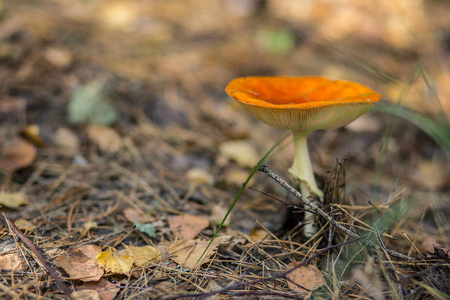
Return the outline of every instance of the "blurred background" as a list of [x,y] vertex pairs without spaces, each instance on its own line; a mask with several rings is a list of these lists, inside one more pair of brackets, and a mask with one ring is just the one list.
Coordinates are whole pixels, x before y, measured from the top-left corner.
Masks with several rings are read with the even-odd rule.
[[[125,0],[121,1],[83,0],[54,0],[32,1],[2,0],[0,10],[0,145],[4,147],[16,134],[32,123],[38,126],[41,140],[49,147],[39,150],[38,160],[77,162],[76,158],[89,163],[110,159],[92,151],[90,144],[96,141],[96,133],[85,134],[83,126],[87,123],[111,126],[123,140],[132,140],[146,164],[156,166],[157,174],[177,181],[211,185],[226,194],[202,193],[208,198],[229,203],[255,163],[284,132],[256,122],[224,93],[225,85],[235,77],[253,75],[325,76],[336,79],[354,80],[370,87],[383,95],[380,106],[344,129],[314,133],[311,137],[312,160],[319,177],[326,178],[326,172],[333,169],[337,160],[347,156],[347,185],[349,194],[364,204],[369,200],[384,201],[394,188],[408,195],[411,202],[417,203],[417,219],[426,208],[435,212],[443,207],[447,210],[450,181],[448,162],[448,118],[450,114],[450,2],[441,0],[390,0],[370,1],[348,0],[268,0],[264,1],[248,0]],[[289,147],[267,163],[281,175],[288,177],[286,170],[290,166],[293,150]],[[236,213],[268,208],[260,195],[245,196]],[[62,151],[67,135],[74,136],[81,146],[71,153]],[[30,174],[23,171],[14,175],[17,182],[25,182]],[[265,191],[267,182],[260,176],[253,185]],[[445,216],[431,217],[430,229],[440,224]],[[102,150],[115,153],[109,139]],[[436,240],[424,241],[427,250]],[[101,114],[91,115],[90,110],[100,110]]]

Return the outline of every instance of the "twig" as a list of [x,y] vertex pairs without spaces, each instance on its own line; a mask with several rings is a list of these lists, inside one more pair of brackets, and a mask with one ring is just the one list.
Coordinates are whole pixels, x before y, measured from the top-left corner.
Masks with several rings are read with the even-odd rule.
[[[336,227],[348,235],[356,239],[361,239],[362,237],[336,221],[316,204],[305,197],[299,192],[265,165],[261,165],[258,170],[265,173],[286,189],[288,191],[298,198],[306,205],[310,207]],[[385,249],[389,254],[395,257],[410,261],[415,259],[391,249]],[[371,247],[380,248],[371,241],[368,240],[366,241]]]
[[60,278],[54,269],[52,269],[50,265],[47,261],[39,248],[24,234],[4,215],[6,214],[2,214],[5,221],[8,226],[13,233],[31,250],[38,260],[54,280],[63,293],[70,299],[73,298],[70,296],[71,292],[68,287]]

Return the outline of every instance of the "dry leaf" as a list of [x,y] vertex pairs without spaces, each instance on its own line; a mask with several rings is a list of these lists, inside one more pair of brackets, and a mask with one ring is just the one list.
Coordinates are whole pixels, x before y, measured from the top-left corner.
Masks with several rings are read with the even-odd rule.
[[125,208],[123,212],[125,216],[127,219],[128,220],[133,223],[136,222],[142,223],[142,224],[154,222],[155,220],[154,218],[147,214],[140,211],[136,210],[132,208]]
[[19,207],[21,205],[25,205],[29,204],[29,201],[25,193],[19,192],[21,193],[1,193],[0,196],[0,205],[13,208]]
[[[305,288],[306,290],[313,291],[319,288],[325,284],[325,279],[321,271],[316,267],[312,265],[303,265],[286,275],[287,282],[290,289],[301,292],[305,292]],[[288,269],[294,268],[302,262],[293,262],[288,265]]]
[[160,251],[155,248],[151,246],[136,247],[134,246],[126,246],[126,249],[119,252],[115,249],[110,247],[105,251],[100,253],[96,257],[102,267],[103,267],[108,271],[112,273],[121,274],[129,274],[133,267],[141,267],[147,264],[157,262],[161,259],[161,255]]
[[197,168],[192,168],[186,172],[186,177],[188,181],[192,183],[197,185],[206,184],[211,184],[214,182],[214,178],[210,173],[203,169]]
[[96,258],[99,264],[107,271],[111,273],[120,274],[129,274],[132,268],[134,260],[133,258],[125,254],[119,254],[116,249],[109,247],[104,251],[97,254]]
[[412,176],[412,180],[422,187],[430,189],[435,189],[443,187],[449,182],[450,176],[446,164],[442,162],[443,163],[428,161],[423,161],[418,164],[417,169],[413,172]]
[[[218,204],[214,205],[213,205],[211,209],[211,214],[209,218],[210,222],[216,224],[220,224],[228,211],[229,208],[225,206]],[[231,219],[229,215],[227,219],[224,224],[225,225],[231,224],[230,223]]]
[[212,243],[207,252],[203,257],[201,261],[197,265],[197,262],[205,250],[209,242],[204,240],[198,239],[194,239],[196,240],[179,241],[172,243],[169,248],[169,252],[172,260],[186,268],[194,269],[202,264],[207,263],[211,260],[210,256],[218,249],[219,244],[215,242]]
[[95,245],[86,245],[74,249],[70,249],[64,254],[58,257],[57,261],[59,265],[63,268],[72,279],[79,279],[86,282],[89,281],[97,281],[101,278],[104,273],[104,271],[99,265],[95,258],[97,254],[101,251],[101,248]]
[[[207,291],[205,292],[218,291],[223,289],[223,287],[218,284],[215,280],[211,279],[210,279],[205,289]],[[208,300],[220,300],[221,298],[221,296],[216,294],[208,297]]]
[[[230,170],[226,176],[226,178],[225,178],[228,183],[234,184],[238,186],[241,186],[247,179],[249,175],[249,173],[248,171],[240,170]],[[252,177],[249,182],[248,185],[250,185],[254,183],[254,177]]]
[[198,236],[196,235],[209,226],[209,222],[207,218],[188,214],[185,214],[180,216],[169,216],[168,220],[170,228],[175,235],[181,240],[188,240]]
[[95,125],[87,127],[87,135],[102,151],[114,153],[118,152],[121,148],[123,144],[122,140],[118,133],[113,129],[109,127],[105,126],[93,126]]
[[[113,300],[116,296],[120,289],[118,285],[119,284],[114,284],[104,279],[100,279],[99,281],[95,282],[89,282],[81,286],[79,286],[77,292],[88,291],[93,294],[91,291],[95,291],[99,298],[97,299],[104,300]],[[78,298],[81,299],[92,299],[90,298]]]
[[86,231],[89,231],[91,229],[97,228],[98,226],[97,222],[93,221],[88,221],[84,223],[83,226]]
[[268,232],[264,229],[258,226],[253,228],[252,229],[249,235],[249,240],[253,241],[254,242],[258,242],[262,240],[267,238]]
[[28,125],[22,130],[21,134],[25,137],[35,145],[39,147],[44,147],[48,146],[46,144],[42,139],[40,135],[40,129],[38,125]]
[[24,230],[31,231],[35,229],[37,227],[30,222],[22,218],[21,219],[15,220],[14,223],[19,229]]
[[259,160],[259,156],[255,149],[250,145],[248,141],[244,140],[239,140],[235,141],[231,141],[220,144],[219,150],[222,155],[227,158],[234,161],[241,166],[253,168]]
[[154,247],[150,246],[144,246],[140,247],[132,246],[125,246],[126,250],[126,253],[134,259],[134,266],[139,267],[137,268],[142,267],[148,264],[153,263],[159,262],[161,259],[161,254],[159,250]]
[[62,48],[50,47],[45,50],[44,55],[45,59],[55,66],[61,68],[62,68],[66,67],[72,63],[73,57],[72,53],[67,50]]
[[32,164],[37,155],[37,151],[34,145],[20,138],[16,138],[10,143],[4,146],[3,151],[0,151],[0,170],[5,172],[11,174],[16,171],[29,166]]
[[86,289],[88,290],[81,290],[72,292],[70,296],[71,296],[72,299],[77,300],[83,300],[87,299],[92,300],[101,300],[100,297],[99,293],[95,290],[90,290]]
[[80,144],[78,137],[69,129],[67,128],[59,128],[55,133],[53,137],[53,142],[54,142],[56,146],[69,155],[73,155],[79,152]]
[[7,253],[9,254],[4,254],[0,256],[0,269],[3,270],[23,271],[22,261],[21,257],[16,253]]

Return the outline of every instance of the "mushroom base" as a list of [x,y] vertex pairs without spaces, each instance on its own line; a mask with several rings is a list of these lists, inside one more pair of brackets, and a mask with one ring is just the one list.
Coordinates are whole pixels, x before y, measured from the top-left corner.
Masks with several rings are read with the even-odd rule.
[[305,132],[300,131],[300,132],[293,131],[294,148],[295,154],[294,162],[292,166],[288,171],[293,177],[301,183],[301,189],[302,193],[306,196],[313,195],[318,196],[321,200],[323,197],[323,193],[317,186],[312,167],[308,149],[306,136]]
[[[304,132],[293,132],[295,156],[293,166],[288,171],[299,183],[301,192],[305,197],[316,196],[320,198],[320,202],[323,202],[323,193],[317,186],[311,163],[307,144],[306,133]],[[313,236],[317,231],[317,227],[313,220],[314,215],[307,211],[305,211],[304,222],[306,223],[304,227],[304,236],[308,238]]]

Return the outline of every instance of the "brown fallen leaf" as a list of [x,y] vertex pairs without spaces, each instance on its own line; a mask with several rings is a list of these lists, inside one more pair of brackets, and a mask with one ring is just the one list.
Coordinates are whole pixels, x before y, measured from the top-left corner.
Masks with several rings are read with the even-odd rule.
[[70,249],[64,254],[58,257],[57,262],[59,266],[63,268],[72,279],[78,279],[86,282],[93,281],[97,281],[101,278],[104,273],[104,271],[99,265],[95,258],[97,254],[101,251],[101,247],[94,245],[86,245],[74,249]]
[[100,297],[99,293],[95,290],[91,290],[87,289],[85,290],[81,290],[72,292],[70,296],[71,296],[72,299],[77,300],[83,300],[87,299],[92,300],[101,300]]
[[147,223],[151,223],[157,220],[148,214],[142,212],[132,208],[127,208],[123,210],[123,212],[128,221],[133,222],[131,223],[138,222],[143,224]]
[[[323,275],[320,270],[316,267],[312,265],[303,265],[286,275],[287,282],[290,289],[301,292],[305,292],[306,290],[313,291],[317,289],[325,284],[325,279]],[[288,269],[294,268],[302,262],[293,262],[288,265]]]
[[123,144],[122,138],[120,136],[115,130],[109,127],[105,126],[96,125],[92,125],[87,128],[87,134],[90,139],[103,151],[107,152],[116,153],[122,148]]
[[29,202],[28,198],[25,194],[25,193],[20,192],[18,193],[0,193],[0,205],[7,206],[5,207],[15,208],[20,206],[29,204]]
[[2,150],[2,152],[0,148],[0,170],[9,174],[11,174],[20,169],[27,167],[31,165],[35,159],[37,155],[37,151],[35,146],[21,138],[16,138],[11,142],[6,144]]
[[[89,282],[85,284],[78,287],[76,292],[86,292],[95,297],[98,295],[98,299],[103,300],[113,300],[116,296],[120,289],[118,284],[114,284],[104,279],[100,279],[99,281],[93,282]],[[92,299],[90,298],[78,298],[81,299]],[[87,295],[84,293],[80,293],[80,295]]]
[[4,254],[0,256],[0,270],[6,270],[21,271],[23,270],[22,261],[21,257],[16,253],[7,253],[9,254]]
[[200,262],[198,264],[197,262],[205,250],[210,241],[198,239],[194,240],[178,241],[171,244],[169,250],[170,256],[172,260],[186,268],[194,269],[202,264],[207,263],[211,261],[211,256],[216,252],[219,245],[218,243],[214,242],[213,243],[205,254]]
[[169,216],[168,218],[169,226],[173,233],[181,240],[189,240],[197,236],[201,231],[209,226],[209,222],[207,218],[201,216],[197,216],[188,214],[177,216]]
[[78,137],[70,129],[66,128],[62,127],[64,128],[60,128],[54,133],[53,137],[53,141],[58,148],[68,155],[74,155],[78,153],[79,152],[80,144]]
[[[217,205],[213,205],[211,209],[211,213],[209,218],[210,222],[215,224],[219,224],[222,222],[223,218],[226,214],[229,208],[225,206],[220,204],[215,204]],[[229,216],[223,225],[227,225],[231,223],[230,222],[231,218]]]

